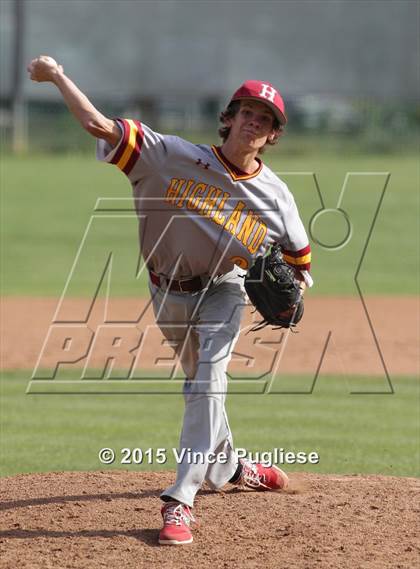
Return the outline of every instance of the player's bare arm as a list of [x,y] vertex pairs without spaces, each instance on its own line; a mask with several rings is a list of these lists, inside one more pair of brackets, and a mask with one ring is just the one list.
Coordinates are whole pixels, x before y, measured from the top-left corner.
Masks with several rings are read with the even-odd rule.
[[98,111],[82,91],[65,74],[62,66],[57,63],[54,59],[48,56],[43,55],[32,60],[27,68],[32,80],[38,82],[51,82],[59,89],[68,108],[85,130],[95,137],[103,139],[110,143],[111,145],[115,145],[121,138],[121,132],[115,121],[106,117]]

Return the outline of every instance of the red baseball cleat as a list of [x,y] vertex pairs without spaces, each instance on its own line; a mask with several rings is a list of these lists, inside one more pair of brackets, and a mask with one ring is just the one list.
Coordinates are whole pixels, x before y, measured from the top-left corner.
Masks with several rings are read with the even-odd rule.
[[239,479],[236,483],[237,485],[250,488],[261,491],[272,490],[278,490],[287,488],[289,481],[288,476],[281,469],[274,465],[267,467],[260,463],[252,463],[250,460],[240,459],[242,466],[242,471]]
[[167,502],[162,507],[161,512],[164,525],[159,534],[159,544],[164,545],[181,545],[190,543],[194,540],[189,526],[195,520],[188,506],[178,502]]

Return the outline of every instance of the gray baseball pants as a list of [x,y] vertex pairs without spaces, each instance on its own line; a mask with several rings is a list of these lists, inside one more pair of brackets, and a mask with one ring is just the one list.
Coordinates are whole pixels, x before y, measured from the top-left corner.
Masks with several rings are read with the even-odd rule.
[[[227,388],[227,368],[234,345],[238,338],[242,313],[245,303],[244,282],[235,268],[231,273],[216,278],[206,290],[194,294],[169,292],[149,283],[156,320],[166,339],[170,341],[179,358],[186,377],[183,390],[185,403],[183,423],[178,452],[187,451],[178,465],[176,483],[164,491],[162,496],[168,496],[191,507],[197,492],[205,481],[213,490],[226,484],[236,471],[238,462],[234,448],[225,408]],[[218,455],[222,458],[210,464],[207,460],[191,460],[194,452]],[[218,453],[224,453],[226,461],[222,456]]]

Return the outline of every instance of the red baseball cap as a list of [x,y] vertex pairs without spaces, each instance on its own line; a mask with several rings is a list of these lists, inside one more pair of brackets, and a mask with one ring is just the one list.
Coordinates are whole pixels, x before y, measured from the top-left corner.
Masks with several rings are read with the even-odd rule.
[[285,107],[283,99],[279,92],[268,82],[253,80],[248,80],[235,92],[231,99],[231,102],[242,99],[252,99],[257,100],[267,105],[271,109],[281,125],[285,125],[288,122],[285,114]]

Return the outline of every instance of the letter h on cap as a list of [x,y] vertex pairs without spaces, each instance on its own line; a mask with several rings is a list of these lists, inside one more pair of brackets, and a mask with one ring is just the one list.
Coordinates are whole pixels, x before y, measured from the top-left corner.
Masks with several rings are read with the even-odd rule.
[[274,99],[277,93],[275,89],[269,85],[268,85],[264,83],[261,84],[262,88],[260,94],[260,96],[265,98],[269,100],[273,103],[274,103]]

